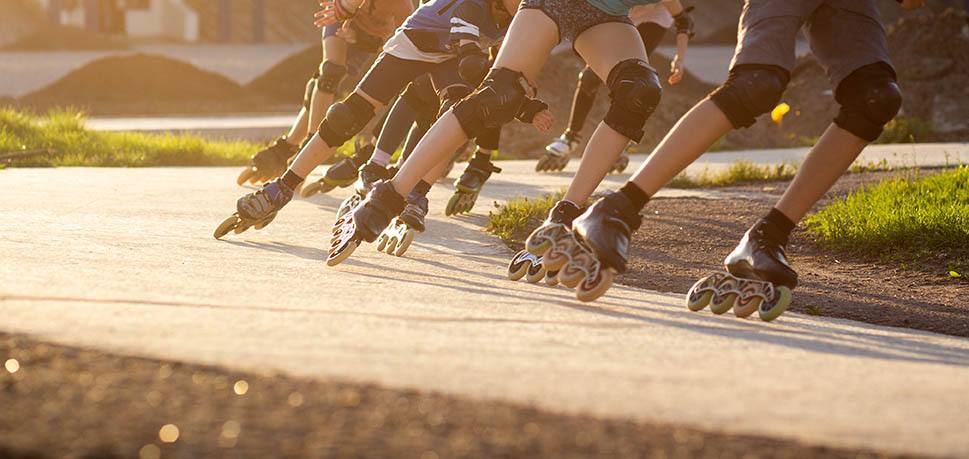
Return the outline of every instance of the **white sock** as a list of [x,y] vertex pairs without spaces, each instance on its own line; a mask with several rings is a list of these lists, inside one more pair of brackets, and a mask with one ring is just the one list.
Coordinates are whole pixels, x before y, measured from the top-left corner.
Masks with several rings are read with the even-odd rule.
[[371,157],[370,162],[386,167],[389,163],[392,155],[383,151],[379,149],[376,149]]

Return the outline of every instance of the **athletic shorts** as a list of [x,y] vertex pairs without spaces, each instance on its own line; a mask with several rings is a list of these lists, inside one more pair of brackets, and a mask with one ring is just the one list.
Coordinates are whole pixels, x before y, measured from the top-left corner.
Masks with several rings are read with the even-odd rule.
[[612,16],[582,0],[523,0],[519,9],[538,9],[555,22],[559,32],[559,39],[572,42],[584,31],[596,25],[613,22],[632,24],[628,16]]
[[891,65],[885,31],[882,25],[875,0],[745,0],[739,27],[738,41],[731,67],[749,64],[779,66],[790,72],[794,66],[796,57],[795,42],[797,34],[802,28],[809,41],[812,51],[826,71],[834,87],[855,70],[866,65],[881,62]]
[[458,59],[454,58],[441,63],[402,59],[386,53],[381,53],[358,85],[357,88],[383,104],[387,104],[395,97],[401,93],[408,84],[424,74],[429,75],[435,91],[439,94],[448,87],[459,85],[469,85],[466,81],[460,77],[458,70]]

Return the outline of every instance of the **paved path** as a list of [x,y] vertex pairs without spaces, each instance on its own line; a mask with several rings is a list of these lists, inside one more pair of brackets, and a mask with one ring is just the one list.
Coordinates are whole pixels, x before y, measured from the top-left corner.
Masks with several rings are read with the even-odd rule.
[[[322,261],[334,210],[346,191],[294,202],[265,230],[214,241],[210,232],[231,211],[242,190],[232,183],[237,169],[183,168],[149,169],[10,169],[0,171],[4,192],[0,208],[0,331],[29,333],[42,339],[121,353],[318,378],[331,378],[533,404],[550,410],[696,426],[707,429],[793,439],[828,445],[949,456],[969,456],[969,438],[961,427],[969,424],[969,340],[840,320],[789,314],[772,324],[685,311],[680,296],[617,286],[595,304],[579,304],[568,290],[505,280],[504,267],[512,252],[480,228],[492,201],[523,193],[531,195],[564,187],[567,175],[534,177],[525,162],[509,162],[488,186],[473,215],[457,219],[443,218],[442,207],[452,187],[436,187],[428,233],[421,235],[404,258],[395,259],[364,246],[343,266],[328,269]],[[700,192],[699,197],[724,198]]]

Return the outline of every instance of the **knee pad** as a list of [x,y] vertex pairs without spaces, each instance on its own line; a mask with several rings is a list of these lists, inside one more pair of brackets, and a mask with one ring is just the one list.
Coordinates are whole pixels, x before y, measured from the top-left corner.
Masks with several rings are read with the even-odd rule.
[[499,149],[500,135],[501,130],[500,129],[489,129],[475,139],[475,144],[480,148],[486,150],[495,151]]
[[602,82],[590,67],[586,67],[579,75],[577,90],[591,97],[595,96],[602,84]]
[[775,66],[747,65],[739,65],[731,69],[728,80],[710,94],[710,98],[724,113],[735,128],[748,127],[754,124],[757,117],[772,110],[780,101],[790,77],[788,72],[783,68]]
[[881,135],[884,125],[893,119],[901,108],[902,98],[894,70],[884,61],[858,68],[839,84],[835,93],[835,99],[840,105],[840,110],[834,121],[838,126],[867,141],[874,141]]
[[319,71],[319,76],[317,82],[317,88],[321,91],[331,94],[334,94],[338,91],[339,85],[348,72],[345,66],[328,61],[324,61],[320,64]]
[[320,73],[316,72],[307,82],[304,93],[303,106],[307,111],[311,109],[313,93],[317,85],[317,81]]
[[321,123],[318,131],[320,136],[329,146],[334,148],[341,145],[365,128],[367,124],[375,115],[375,108],[366,100],[354,92],[345,99],[330,106],[324,119]]
[[454,114],[468,137],[475,138],[482,134],[485,130],[497,128],[513,120],[520,111],[526,100],[530,86],[522,73],[504,68],[493,68],[485,79],[480,88],[454,106]]
[[471,94],[474,88],[464,85],[452,85],[443,90],[440,95],[440,107],[437,117],[441,115],[463,99]]
[[638,142],[642,139],[645,122],[654,111],[661,98],[662,90],[657,73],[645,61],[638,59],[629,59],[619,63],[611,70],[607,79],[607,84],[610,90],[611,105],[605,117],[604,122],[618,132],[633,141]]

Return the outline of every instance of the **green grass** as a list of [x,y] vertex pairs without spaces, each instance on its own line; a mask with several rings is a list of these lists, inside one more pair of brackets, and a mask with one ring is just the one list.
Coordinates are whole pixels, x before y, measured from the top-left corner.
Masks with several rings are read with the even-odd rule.
[[674,188],[712,188],[729,186],[749,182],[760,182],[785,181],[793,178],[797,170],[795,166],[787,164],[771,165],[761,165],[742,160],[731,164],[728,168],[717,172],[710,172],[707,168],[697,175],[682,173],[676,176],[667,186]]
[[536,199],[521,197],[509,200],[506,204],[496,206],[496,210],[489,213],[489,223],[486,229],[505,241],[514,240],[524,240],[522,234],[537,226],[547,215],[549,211],[564,194],[564,190],[560,192],[546,195]]
[[869,258],[874,257],[904,263],[908,263],[933,259],[947,264],[949,270],[956,273],[965,273],[969,267],[969,167],[964,166],[929,176],[919,176],[917,170],[912,177],[888,180],[851,194],[845,198],[834,202],[805,220],[807,230],[818,238],[822,244],[839,250]]
[[115,166],[132,167],[155,166],[209,166],[242,165],[248,162],[248,158],[259,149],[259,145],[250,142],[230,141],[212,141],[190,135],[163,135],[117,132],[99,132],[85,129],[81,112],[70,110],[53,111],[42,117],[33,116],[8,108],[0,108],[0,153],[12,153],[33,150],[52,150],[53,154],[42,155],[11,161],[10,166]]

